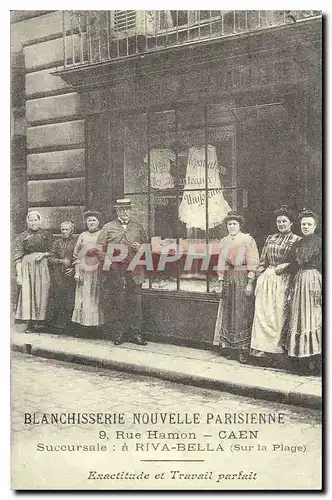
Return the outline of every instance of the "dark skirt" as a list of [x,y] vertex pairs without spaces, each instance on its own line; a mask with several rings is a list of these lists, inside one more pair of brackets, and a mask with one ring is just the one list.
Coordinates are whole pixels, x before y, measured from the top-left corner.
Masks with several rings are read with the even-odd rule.
[[51,312],[50,312],[52,327],[59,329],[66,329],[70,324],[74,307],[75,293],[75,288],[76,284],[73,277],[66,277],[64,274],[57,270],[52,276],[53,280],[52,293],[50,308]]
[[224,348],[241,349],[248,350],[250,346],[252,322],[253,318],[254,304],[253,297],[246,297],[245,292],[247,284],[247,277],[235,272],[234,274],[226,277],[224,281],[224,285],[223,294],[220,300],[219,305],[213,344]]

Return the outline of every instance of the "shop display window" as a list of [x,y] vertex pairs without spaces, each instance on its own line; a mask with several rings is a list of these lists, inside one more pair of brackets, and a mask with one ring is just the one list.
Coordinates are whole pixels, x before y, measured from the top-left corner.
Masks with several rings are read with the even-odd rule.
[[230,103],[217,104],[199,105],[184,108],[168,109],[122,116],[118,130],[118,143],[115,149],[117,153],[117,164],[121,164],[119,154],[123,155],[123,170],[124,196],[133,199],[133,218],[143,225],[148,235],[154,257],[162,252],[162,248],[171,243],[179,245],[183,254],[177,265],[163,272],[151,273],[143,287],[159,290],[198,292],[202,293],[213,292],[217,285],[217,276],[212,270],[213,257],[211,260],[211,269],[201,272],[201,260],[195,259],[188,270],[184,265],[188,253],[218,252],[218,241],[227,233],[223,221],[229,209],[236,210],[240,191],[237,185],[236,160],[236,126]]

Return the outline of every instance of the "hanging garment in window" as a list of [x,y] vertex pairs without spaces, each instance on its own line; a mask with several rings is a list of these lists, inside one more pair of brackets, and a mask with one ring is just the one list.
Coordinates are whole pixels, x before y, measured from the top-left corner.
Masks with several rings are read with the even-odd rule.
[[[171,162],[175,162],[175,155],[173,151],[169,149],[152,149],[150,152],[150,156],[151,188],[163,190],[164,189],[174,188],[174,179],[171,174]],[[146,155],[143,162],[148,163],[148,155]]]
[[[187,228],[197,228],[205,231],[207,226],[206,219],[206,192],[204,191],[206,180],[205,156],[206,154],[205,147],[198,148],[192,147],[189,151],[183,197],[179,207],[179,217],[182,222],[186,224]],[[208,180],[208,229],[213,228],[221,224],[227,214],[231,209],[223,194],[220,178],[216,149],[213,145],[208,145],[207,150],[208,166],[207,170]],[[201,189],[200,191],[185,191],[196,188]]]

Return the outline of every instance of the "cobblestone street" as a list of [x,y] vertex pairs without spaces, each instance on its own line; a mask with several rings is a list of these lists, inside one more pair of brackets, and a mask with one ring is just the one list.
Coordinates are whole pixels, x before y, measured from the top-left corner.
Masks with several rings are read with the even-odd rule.
[[[12,353],[12,460],[17,478],[29,476],[29,484],[50,488],[49,480],[43,484],[43,474],[48,477],[48,468],[54,468],[54,484],[61,484],[60,476],[70,469],[70,474],[64,480],[70,488],[107,489],[122,488],[117,484],[86,482],[89,469],[107,472],[111,469],[123,470],[124,463],[128,470],[143,470],[143,462],[147,459],[164,459],[165,455],[160,449],[146,449],[146,444],[157,440],[137,439],[145,448],[137,450],[137,443],[130,440],[130,436],[126,434],[126,439],[116,438],[119,429],[129,432],[145,432],[150,429],[176,432],[195,431],[196,435],[191,441],[201,442],[204,447],[209,441],[213,447],[222,442],[225,453],[204,453],[179,450],[166,452],[167,459],[192,459],[206,463],[206,468],[219,461],[222,467],[229,467],[234,471],[234,455],[229,452],[230,444],[240,443],[244,448],[235,455],[236,470],[252,468],[255,462],[245,451],[245,446],[252,445],[254,441],[228,440],[218,438],[218,431],[227,427],[226,431],[245,429],[245,425],[224,426],[203,424],[198,427],[179,425],[136,425],[130,417],[134,413],[171,412],[213,414],[251,412],[284,413],[285,426],[259,425],[259,443],[269,445],[273,442],[297,446],[306,445],[307,455],[289,451],[274,456],[266,455],[267,461],[282,460],[290,466],[296,455],[299,477],[301,473],[300,463],[304,459],[317,461],[312,475],[319,473],[320,451],[320,421],[321,415],[319,411],[294,407],[232,395],[216,391],[175,384],[141,376],[86,367],[52,360],[40,359],[28,355]],[[124,413],[127,417],[126,426],[78,425],[38,425],[24,424],[24,414],[60,413],[62,412],[97,412]],[[108,453],[86,452],[57,452],[36,451],[37,444],[104,444],[107,440]],[[147,464],[159,472],[164,464]],[[124,452],[122,448],[125,443],[133,453]],[[99,431],[105,431],[107,436],[101,440]],[[180,465],[175,463],[172,468],[178,469]],[[200,464],[193,463],[193,471]],[[271,468],[269,482],[274,473]],[[186,438],[179,441],[187,443]],[[183,488],[187,485],[177,485]]]

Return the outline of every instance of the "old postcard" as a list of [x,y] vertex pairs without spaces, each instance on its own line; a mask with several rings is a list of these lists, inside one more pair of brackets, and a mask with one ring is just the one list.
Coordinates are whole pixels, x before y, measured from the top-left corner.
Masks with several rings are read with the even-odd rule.
[[322,468],[322,12],[310,10],[12,10],[11,15],[11,489],[16,490],[322,490]]

